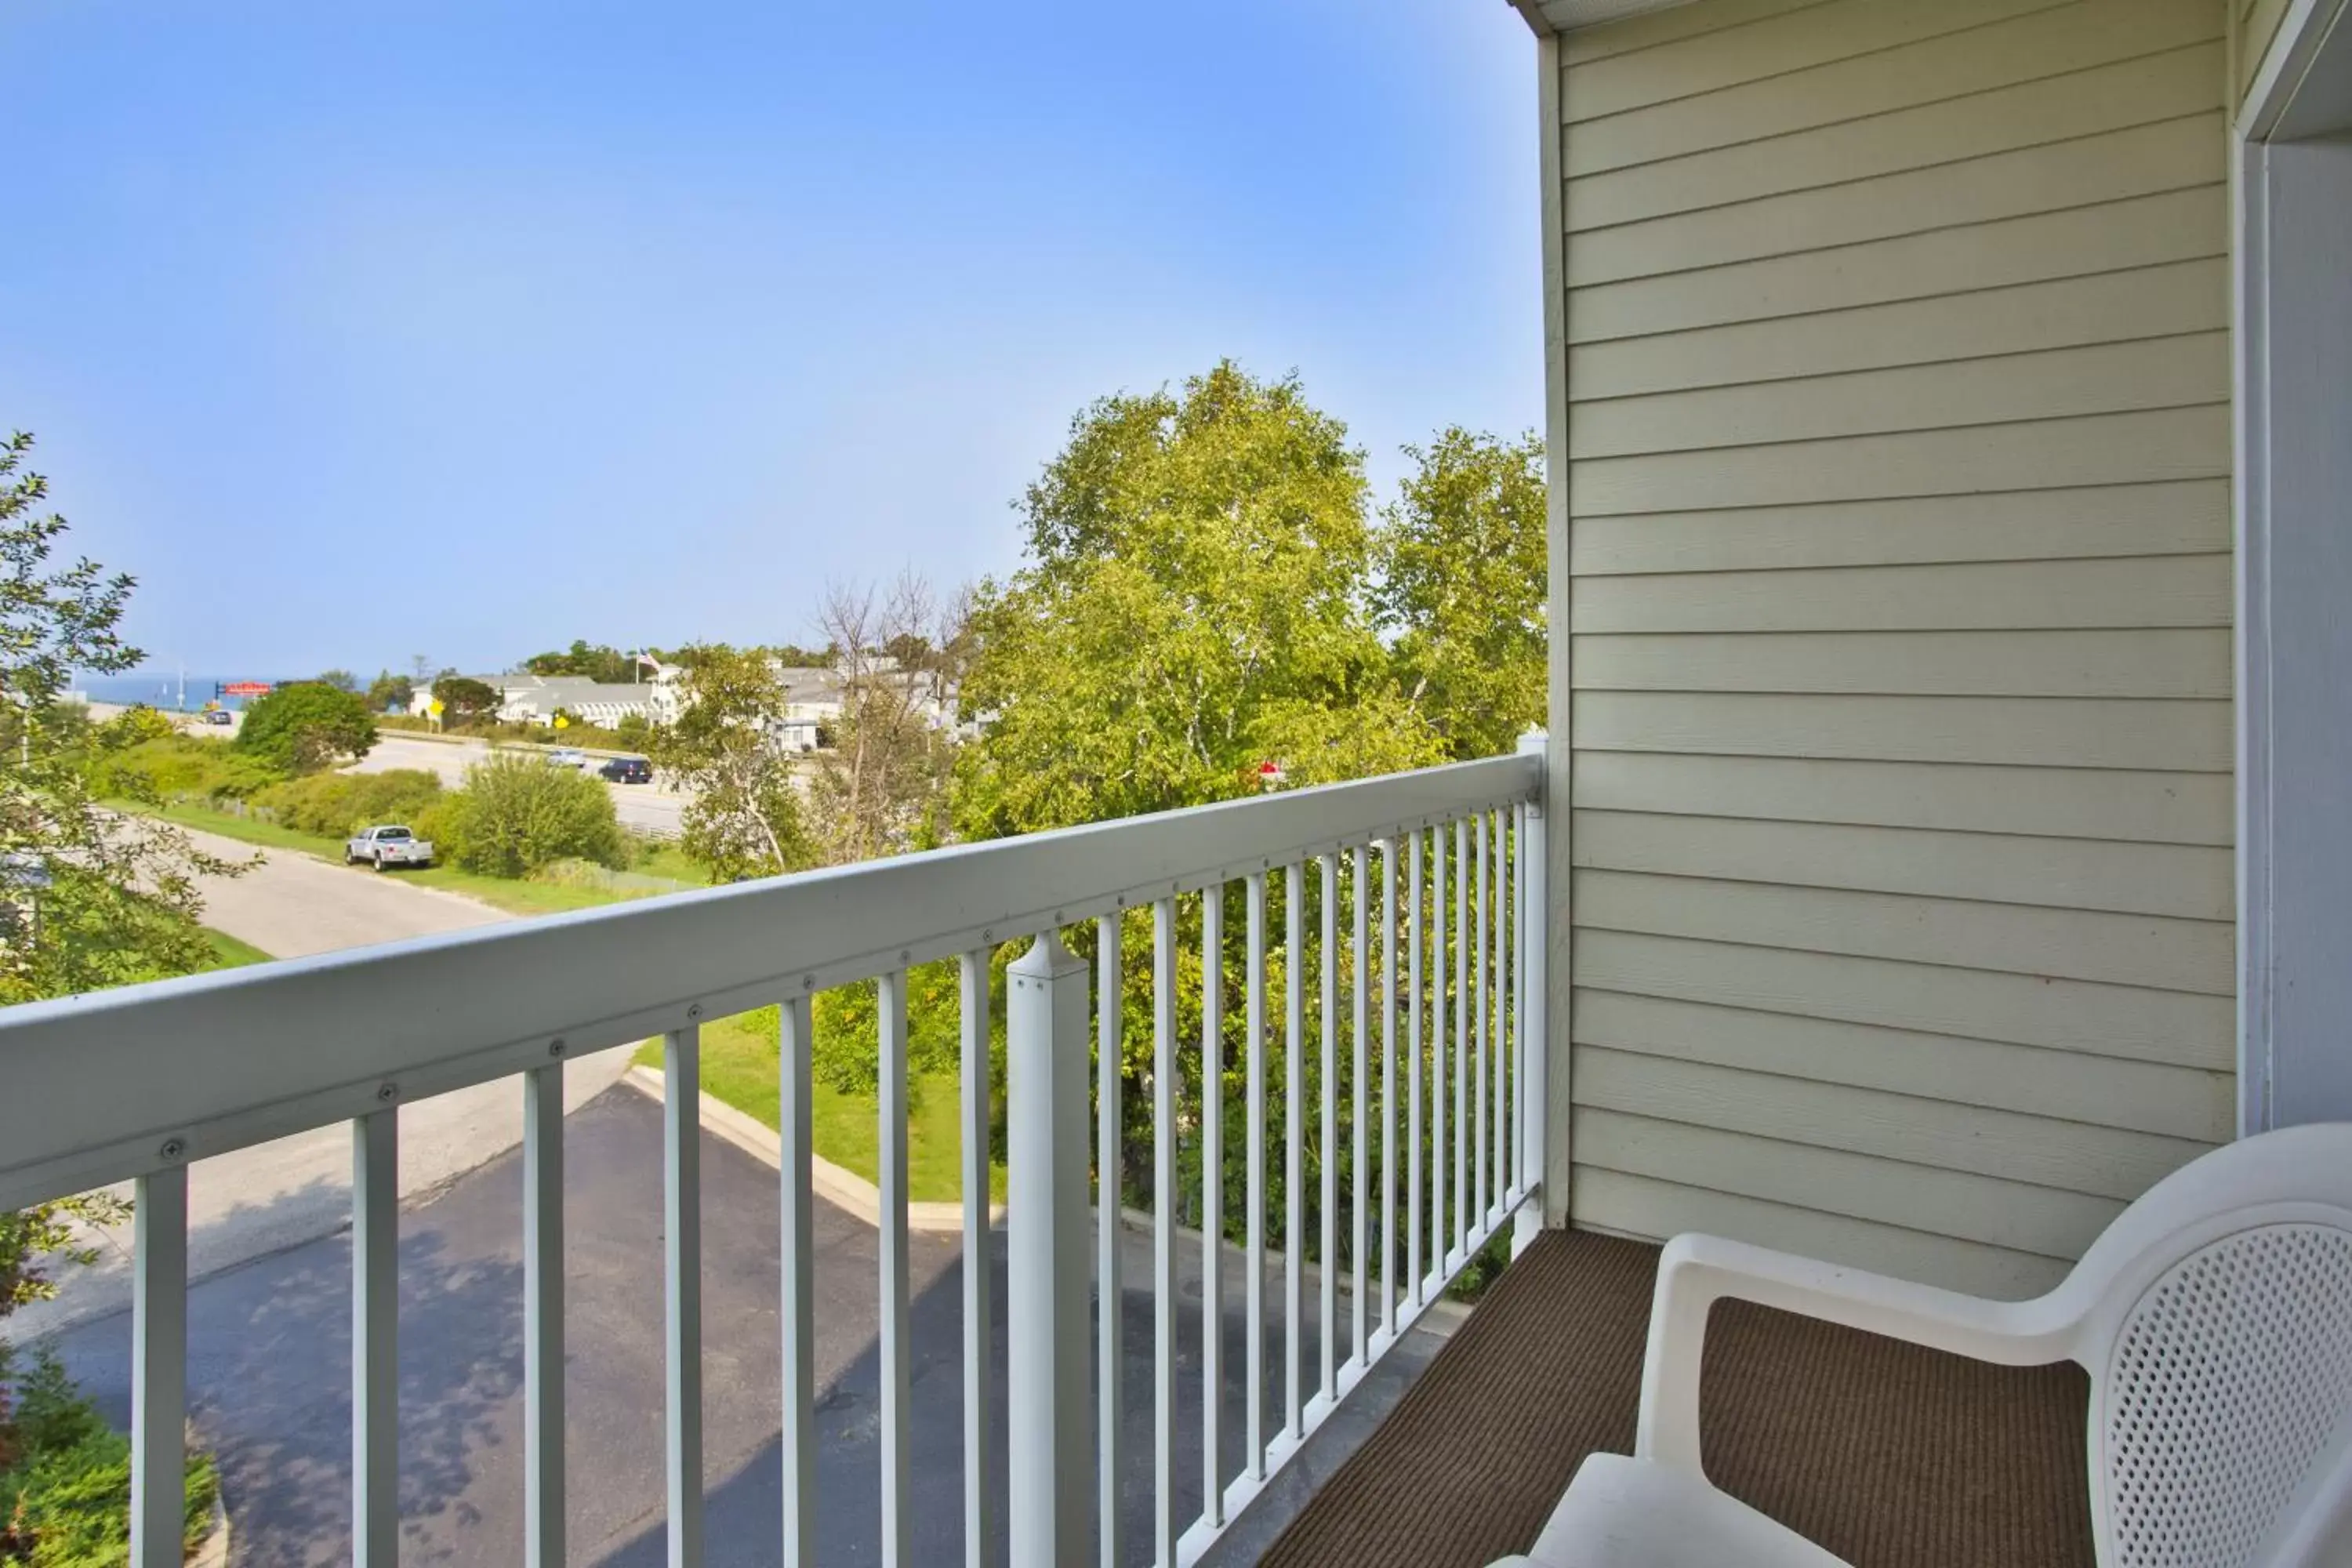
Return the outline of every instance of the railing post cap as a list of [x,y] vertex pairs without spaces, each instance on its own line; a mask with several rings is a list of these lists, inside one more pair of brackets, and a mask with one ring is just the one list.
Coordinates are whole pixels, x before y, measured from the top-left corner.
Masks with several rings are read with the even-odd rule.
[[1060,977],[1085,971],[1085,962],[1069,952],[1061,940],[1057,929],[1050,926],[1040,931],[1030,948],[1008,964],[1008,972],[1026,979],[1041,980]]
[[1520,734],[1516,750],[1522,754],[1540,754],[1547,750],[1549,742],[1548,731],[1539,728],[1532,728]]

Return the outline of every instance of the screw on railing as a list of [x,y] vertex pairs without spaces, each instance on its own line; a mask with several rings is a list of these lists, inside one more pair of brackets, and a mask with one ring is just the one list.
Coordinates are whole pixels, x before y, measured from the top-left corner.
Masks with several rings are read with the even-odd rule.
[[396,1083],[390,1081],[380,1083],[375,1091],[375,1099],[380,1102],[389,1102],[397,1098],[399,1091]]
[[562,1038],[559,1037],[551,1041],[548,1047],[548,1055],[552,1058],[562,1056],[566,1048],[566,1041]]
[[159,1157],[167,1161],[178,1161],[186,1153],[186,1144],[184,1140],[177,1137],[173,1137],[164,1141],[158,1150]]

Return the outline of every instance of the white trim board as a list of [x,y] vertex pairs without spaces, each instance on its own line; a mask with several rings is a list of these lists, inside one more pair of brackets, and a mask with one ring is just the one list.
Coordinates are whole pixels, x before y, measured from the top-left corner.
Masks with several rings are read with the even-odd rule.
[[2340,259],[2352,250],[2352,142],[2324,136],[2352,130],[2352,34],[2345,0],[2294,0],[2250,89],[2233,142],[2235,416],[2240,1131],[2352,1115],[2352,638],[2342,606],[2352,595],[2352,455],[2339,433],[2352,419],[2352,273]]

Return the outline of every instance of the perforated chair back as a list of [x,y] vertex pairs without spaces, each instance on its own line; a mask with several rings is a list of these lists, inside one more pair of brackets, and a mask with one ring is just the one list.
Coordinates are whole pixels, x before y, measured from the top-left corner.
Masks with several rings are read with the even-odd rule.
[[2265,1568],[2272,1543],[2289,1536],[2290,1510],[2312,1506],[2313,1478],[2339,1443],[2352,1404],[2352,1126],[2328,1123],[2264,1134],[2209,1153],[2153,1187],[2111,1226],[2051,1300],[2071,1298],[2079,1313],[2075,1357],[2091,1373],[2090,1480],[2098,1559],[2109,1568]]

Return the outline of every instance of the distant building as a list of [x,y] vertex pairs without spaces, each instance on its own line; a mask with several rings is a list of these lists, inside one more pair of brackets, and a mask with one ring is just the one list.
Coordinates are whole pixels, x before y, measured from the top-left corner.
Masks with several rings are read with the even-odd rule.
[[[656,722],[659,699],[654,683],[600,683],[583,677],[546,677],[523,673],[471,676],[499,695],[496,718],[502,722],[548,724],[560,710],[582,722],[609,729],[617,727],[621,720],[632,713]],[[429,685],[418,687],[412,695],[410,711],[420,716],[429,714],[432,693]]]

